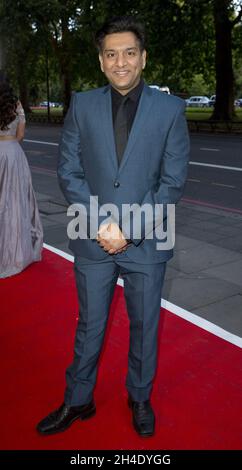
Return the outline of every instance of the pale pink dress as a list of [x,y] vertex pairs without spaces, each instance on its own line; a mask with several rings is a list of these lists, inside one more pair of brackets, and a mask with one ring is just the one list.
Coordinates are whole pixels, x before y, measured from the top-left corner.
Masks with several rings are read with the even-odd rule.
[[[27,160],[23,150],[17,140],[0,140],[0,279],[16,274],[20,272],[32,263],[41,259],[41,254],[43,242],[43,231],[35,196],[33,188],[31,175]],[[19,122],[25,122],[24,110],[19,102],[17,109],[18,114],[15,120],[9,124],[8,130],[0,131],[0,135],[7,135],[16,136],[17,127]]]

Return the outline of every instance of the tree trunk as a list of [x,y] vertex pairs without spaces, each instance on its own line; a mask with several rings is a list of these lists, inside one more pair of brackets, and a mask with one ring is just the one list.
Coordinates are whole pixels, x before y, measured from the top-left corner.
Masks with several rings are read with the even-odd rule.
[[232,60],[232,24],[229,19],[228,12],[228,7],[231,2],[228,0],[214,0],[214,20],[215,26],[216,48],[215,64],[216,66],[216,99],[214,111],[211,119],[222,120],[232,120],[234,113],[234,82]]
[[25,77],[25,73],[26,67],[24,62],[22,59],[22,61],[18,63],[17,74],[18,83],[19,89],[19,98],[24,109],[26,113],[31,113],[31,110],[29,105],[28,88],[28,81],[26,75]]
[[68,16],[64,16],[61,18],[62,34],[62,43],[61,52],[61,73],[63,92],[63,115],[65,115],[69,107],[71,95],[71,85],[70,62],[70,47],[69,43],[70,39],[70,33],[68,25]]
[[55,52],[59,62],[60,76],[61,83],[62,87],[63,105],[63,115],[64,117],[69,107],[71,96],[71,83],[70,62],[69,39],[68,18],[62,17],[61,20],[61,24],[62,38],[59,44],[56,39],[52,37],[52,46]]
[[69,107],[71,96],[71,81],[70,77],[69,68],[64,64],[62,64],[61,71],[61,76],[63,92],[63,115],[65,116],[66,113]]
[[5,53],[4,40],[2,35],[0,35],[0,70],[4,70],[5,66]]

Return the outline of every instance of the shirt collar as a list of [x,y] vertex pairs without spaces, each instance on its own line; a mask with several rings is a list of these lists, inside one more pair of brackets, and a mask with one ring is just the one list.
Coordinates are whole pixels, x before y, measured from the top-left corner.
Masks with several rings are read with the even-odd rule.
[[[130,97],[128,98],[134,102],[137,102],[139,99],[143,89],[144,85],[144,81],[141,77],[141,79],[137,86],[131,90],[127,95],[126,93],[125,97]],[[111,88],[112,98],[113,98],[118,101],[122,99],[125,96],[123,95],[121,95],[117,90],[112,87]]]

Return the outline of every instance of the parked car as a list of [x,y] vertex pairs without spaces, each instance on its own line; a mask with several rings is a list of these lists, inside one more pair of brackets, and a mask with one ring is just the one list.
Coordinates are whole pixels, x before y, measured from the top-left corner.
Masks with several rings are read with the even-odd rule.
[[64,105],[62,103],[58,102],[52,102],[53,107],[58,108],[58,107],[62,107]]
[[234,103],[235,106],[238,107],[242,107],[242,98],[238,98],[240,99],[236,99]]
[[160,90],[160,87],[157,85],[149,85],[149,87],[154,88],[158,90]]
[[160,86],[160,91],[161,91],[165,93],[170,94],[170,90],[168,86],[162,86],[161,88]]
[[209,106],[212,107],[215,105],[216,97],[216,95],[212,95],[209,100]]
[[210,106],[209,105],[209,98],[206,96],[193,96],[188,99],[184,100],[186,101],[186,106],[191,107],[202,107],[202,108]]
[[149,87],[154,88],[160,91],[164,92],[168,94],[170,94],[170,90],[168,86],[161,86],[161,87],[157,85],[149,85]]
[[[47,108],[48,106],[48,101],[44,101],[39,104],[40,107],[44,107]],[[51,107],[55,107],[55,103],[49,102],[49,106]]]

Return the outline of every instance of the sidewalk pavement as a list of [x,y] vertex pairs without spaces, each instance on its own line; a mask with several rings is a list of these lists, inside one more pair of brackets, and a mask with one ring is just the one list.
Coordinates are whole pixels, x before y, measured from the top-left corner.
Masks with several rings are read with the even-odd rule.
[[[181,201],[176,208],[176,236],[175,253],[173,259],[169,261],[162,296],[166,300],[200,316],[234,334],[242,337],[242,224],[242,218],[241,214],[189,203]],[[72,254],[68,248],[68,240],[66,232],[67,223],[71,220],[66,216],[67,205],[63,198],[57,199],[45,194],[36,193],[44,229],[44,242]]]

